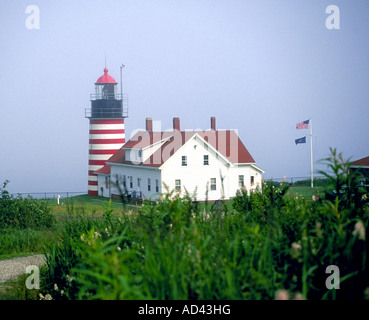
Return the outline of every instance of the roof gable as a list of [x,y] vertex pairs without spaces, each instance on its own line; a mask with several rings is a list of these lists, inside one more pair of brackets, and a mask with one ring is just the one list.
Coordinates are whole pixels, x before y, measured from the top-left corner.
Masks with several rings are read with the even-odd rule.
[[110,165],[106,165],[104,166],[98,170],[94,172],[94,174],[98,174],[109,175],[111,171]]
[[[255,161],[234,130],[181,131],[175,130],[173,131],[157,132],[139,131],[116,152],[111,158],[107,160],[107,163],[118,163],[143,166],[159,167],[165,163],[172,155],[192,137],[197,134],[231,163],[255,163]],[[142,163],[138,163],[125,160],[125,151],[128,149],[144,149],[158,143],[162,141],[162,145]]]
[[365,157],[363,158],[352,162],[352,166],[369,166],[369,156],[367,157]]

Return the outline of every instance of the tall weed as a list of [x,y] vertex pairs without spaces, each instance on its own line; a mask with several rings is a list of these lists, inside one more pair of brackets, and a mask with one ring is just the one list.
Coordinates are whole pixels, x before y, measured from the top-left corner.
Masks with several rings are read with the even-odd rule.
[[[114,217],[111,210],[111,203],[107,202],[104,220],[87,220],[82,217],[67,226],[65,234],[58,245],[49,251],[50,291],[54,282],[68,292],[62,297],[75,299],[274,299],[279,289],[287,290],[291,297],[317,300],[324,299],[364,299],[369,286],[368,271],[368,207],[364,200],[369,195],[356,189],[357,178],[350,174],[350,165],[333,149],[330,157],[326,159],[331,173],[326,175],[333,187],[326,190],[326,194],[335,189],[337,196],[324,198],[319,195],[311,201],[289,195],[289,184],[264,184],[262,190],[252,193],[240,189],[232,204],[202,211],[189,195],[179,197],[170,192],[154,205],[149,201],[144,203],[138,214],[132,215],[127,213],[121,218]],[[326,286],[326,268],[331,265],[339,266],[341,290],[329,290]],[[73,287],[67,283],[68,277],[73,277]],[[62,298],[54,292],[55,299]]]

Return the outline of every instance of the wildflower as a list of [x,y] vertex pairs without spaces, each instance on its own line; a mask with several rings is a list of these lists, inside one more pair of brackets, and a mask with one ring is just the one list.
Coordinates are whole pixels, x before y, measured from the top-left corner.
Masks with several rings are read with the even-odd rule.
[[117,250],[119,253],[121,250],[121,249],[118,245]]
[[46,294],[45,299],[46,300],[52,300],[52,296],[50,294]]
[[54,290],[57,291],[59,290],[57,284],[55,282],[54,286]]
[[110,232],[109,232],[108,228],[105,228],[105,234],[106,232],[107,236],[110,236]]
[[60,292],[62,296],[65,294],[64,290],[60,290],[62,291]]
[[322,238],[323,237],[323,233],[321,227],[322,226],[321,222],[316,222],[315,231],[318,238]]
[[358,221],[355,225],[354,228],[353,235],[356,236],[361,240],[365,240],[365,227],[362,221]]
[[293,258],[298,258],[300,256],[302,247],[301,248],[301,244],[294,242],[293,244],[292,242],[290,253]]
[[318,196],[314,195],[313,194],[312,199],[314,201],[316,201],[320,198]]
[[70,283],[74,280],[71,276],[67,275],[66,276],[68,283]]
[[41,294],[43,293],[39,293],[40,300],[43,300],[45,297]]
[[275,295],[275,300],[289,300],[289,295],[288,291],[284,289],[281,289],[277,291]]
[[296,295],[295,293],[294,300],[305,300],[303,295],[301,293],[297,293]]

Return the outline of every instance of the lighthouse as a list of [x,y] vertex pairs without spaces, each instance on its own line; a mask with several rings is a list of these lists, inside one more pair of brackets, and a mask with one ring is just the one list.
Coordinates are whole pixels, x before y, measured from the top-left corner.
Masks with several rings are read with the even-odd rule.
[[128,117],[127,98],[122,94],[122,88],[120,93],[117,92],[117,83],[113,77],[108,74],[108,69],[105,67],[103,76],[99,77],[95,84],[95,93],[90,94],[91,108],[85,109],[85,117],[89,119],[89,145],[88,180],[88,195],[93,196],[98,196],[98,189],[97,176],[93,173],[102,168],[110,157],[118,150],[122,147],[125,142],[125,132],[124,119]]

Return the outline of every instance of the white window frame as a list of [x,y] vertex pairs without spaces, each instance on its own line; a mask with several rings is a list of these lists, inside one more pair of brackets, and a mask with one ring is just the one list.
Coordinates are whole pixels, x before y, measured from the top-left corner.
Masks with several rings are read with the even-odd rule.
[[175,179],[175,190],[176,192],[180,192],[181,188],[181,179]]
[[239,178],[238,181],[239,187],[242,188],[245,186],[244,175],[239,175],[238,178]]
[[210,181],[210,190],[212,191],[216,191],[216,178],[211,178]]

